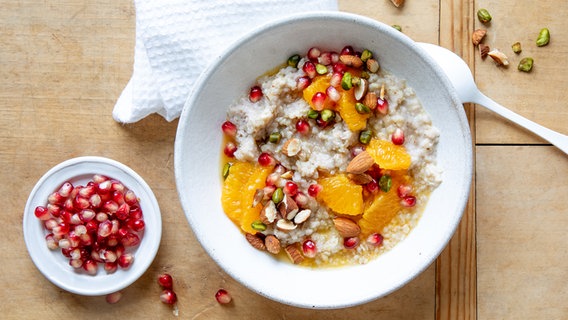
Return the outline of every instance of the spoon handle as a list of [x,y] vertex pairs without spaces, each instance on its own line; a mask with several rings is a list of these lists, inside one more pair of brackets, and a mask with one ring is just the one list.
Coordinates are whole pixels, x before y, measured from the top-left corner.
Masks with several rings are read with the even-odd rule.
[[568,154],[568,136],[549,129],[538,124],[506,108],[502,106],[483,94],[482,92],[478,91],[474,98],[472,99],[474,103],[479,104],[511,121],[524,128],[534,133],[557,147],[565,153]]

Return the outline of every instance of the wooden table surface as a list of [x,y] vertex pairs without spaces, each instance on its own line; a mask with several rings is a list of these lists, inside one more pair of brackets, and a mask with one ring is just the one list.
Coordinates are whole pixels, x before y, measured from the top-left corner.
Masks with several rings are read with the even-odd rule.
[[[360,306],[337,310],[306,310],[279,304],[251,292],[224,273],[200,247],[187,224],[176,194],[173,167],[173,146],[177,124],[153,115],[135,124],[122,125],[112,120],[111,113],[115,102],[132,73],[135,30],[135,9],[132,1],[96,0],[88,1],[66,0],[51,1],[5,0],[0,3],[0,181],[1,200],[5,202],[0,218],[4,230],[0,238],[0,302],[0,319],[75,318],[92,319],[112,317],[150,319],[173,317],[171,310],[160,302],[156,276],[166,270],[174,276],[181,319],[568,319],[568,205],[568,156],[531,134],[479,106],[465,105],[474,139],[475,173],[471,196],[458,231],[440,257],[421,275],[398,291],[386,297]],[[107,304],[104,297],[82,297],[63,291],[42,276],[27,253],[22,234],[23,210],[29,193],[38,179],[56,163],[81,155],[98,155],[112,158],[126,164],[142,175],[153,189],[162,209],[163,235],[159,253],[148,271],[124,292],[123,300],[114,305]],[[340,0],[340,10],[362,14],[390,24],[401,25],[404,33],[418,41],[437,43],[461,55],[469,64],[482,91],[505,106],[547,127],[568,134],[568,19],[568,1],[554,0],[538,3],[525,0],[478,1],[470,0],[407,0],[403,8],[395,8],[389,0]],[[480,7],[488,8],[493,17],[485,43],[506,53],[512,62],[510,68],[499,68],[489,59],[481,60],[470,40],[471,31],[482,26],[474,15]],[[234,296],[234,303],[228,306],[218,305],[213,295],[222,286]],[[532,73],[517,72],[516,64],[525,55],[536,59]],[[550,28],[552,39],[547,47],[536,47],[535,40],[542,27]],[[523,51],[519,56],[511,52],[511,43],[522,42]]]

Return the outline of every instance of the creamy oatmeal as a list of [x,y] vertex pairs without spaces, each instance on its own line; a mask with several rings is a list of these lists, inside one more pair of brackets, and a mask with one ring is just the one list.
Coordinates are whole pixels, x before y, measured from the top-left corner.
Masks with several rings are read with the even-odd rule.
[[223,170],[224,183],[221,201],[226,214],[243,232],[252,246],[276,255],[285,252],[293,263],[315,266],[330,266],[365,263],[391,248],[406,237],[416,224],[431,192],[441,181],[440,171],[436,164],[436,150],[439,134],[412,88],[406,86],[406,82],[379,68],[379,59],[368,50],[357,53],[349,45],[338,53],[310,48],[305,56],[294,55],[276,73],[260,77],[250,90],[231,105],[222,128],[226,138],[224,149],[226,160]]

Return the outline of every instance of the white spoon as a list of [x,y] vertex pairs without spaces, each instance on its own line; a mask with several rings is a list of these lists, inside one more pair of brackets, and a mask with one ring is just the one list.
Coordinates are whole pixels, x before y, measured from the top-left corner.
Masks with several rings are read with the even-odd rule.
[[492,100],[479,91],[475,83],[471,72],[467,64],[457,55],[451,51],[442,47],[436,45],[425,43],[418,43],[441,67],[450,81],[456,89],[458,96],[463,103],[469,102],[481,105],[494,112],[541,137],[557,147],[568,155],[568,136],[559,133],[544,127],[513,112]]

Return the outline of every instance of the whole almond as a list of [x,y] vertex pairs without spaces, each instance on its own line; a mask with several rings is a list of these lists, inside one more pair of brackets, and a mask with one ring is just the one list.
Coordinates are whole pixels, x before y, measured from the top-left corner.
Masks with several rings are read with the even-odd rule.
[[353,158],[348,165],[346,169],[347,173],[358,174],[366,172],[369,168],[371,168],[374,163],[374,161],[370,154],[367,151],[363,151]]
[[262,251],[266,250],[266,247],[263,240],[258,236],[250,233],[245,233],[245,237],[248,242],[255,248]]
[[378,97],[377,97],[376,93],[372,92],[368,92],[365,96],[363,100],[363,104],[370,108],[369,109],[373,110],[377,107],[378,101],[377,102]]
[[298,264],[302,262],[304,259],[304,258],[300,252],[296,247],[296,246],[292,244],[293,245],[288,245],[285,249],[285,251],[290,259],[294,264]]
[[361,231],[360,227],[353,220],[346,218],[339,217],[334,219],[333,220],[336,229],[340,234],[343,238],[355,237],[359,235]]
[[260,219],[263,223],[267,225],[271,224],[276,220],[278,212],[276,206],[273,201],[267,201],[267,203],[263,208],[260,213]]
[[373,179],[369,174],[363,173],[359,174],[355,174],[349,173],[348,176],[348,178],[352,180],[355,184],[362,185],[364,185],[372,181]]
[[272,235],[267,235],[264,242],[267,251],[275,255],[279,253],[281,249],[280,242],[276,236]]
[[340,61],[344,63],[345,65],[354,67],[355,68],[359,68],[363,65],[363,61],[359,57],[354,55],[345,54],[339,56]]

